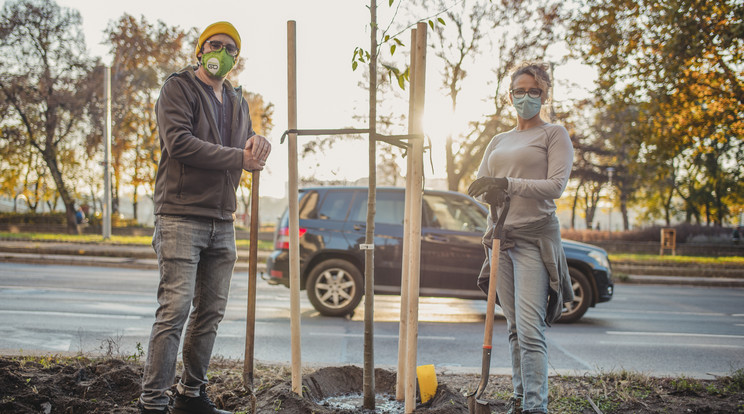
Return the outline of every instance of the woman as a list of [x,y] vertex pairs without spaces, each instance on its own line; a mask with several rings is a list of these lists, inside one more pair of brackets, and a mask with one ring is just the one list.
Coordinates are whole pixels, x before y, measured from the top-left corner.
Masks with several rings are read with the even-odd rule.
[[[469,194],[489,204],[500,206],[505,194],[509,195],[511,207],[506,218],[499,260],[497,290],[498,299],[507,321],[513,373],[513,395],[509,402],[509,413],[547,413],[548,395],[548,360],[545,328],[559,317],[563,304],[573,299],[566,261],[561,244],[559,223],[555,214],[556,206],[554,200],[560,197],[569,179],[573,158],[573,149],[568,133],[563,126],[548,123],[540,116],[540,110],[547,99],[551,81],[545,66],[532,64],[519,68],[512,74],[509,95],[509,100],[518,113],[516,129],[495,136],[488,145],[478,172],[477,177],[468,190]],[[488,266],[484,265],[478,284],[487,293]],[[492,227],[484,239],[494,232]]]

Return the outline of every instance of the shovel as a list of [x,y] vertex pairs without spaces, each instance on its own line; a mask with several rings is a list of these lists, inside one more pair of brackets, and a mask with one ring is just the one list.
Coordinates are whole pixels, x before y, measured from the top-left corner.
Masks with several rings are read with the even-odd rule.
[[489,402],[481,399],[488,383],[491,359],[493,327],[495,314],[496,292],[500,246],[500,241],[503,236],[503,227],[505,219],[509,209],[510,202],[510,198],[506,196],[502,213],[500,217],[496,214],[496,209],[494,205],[490,206],[491,217],[496,223],[492,241],[489,280],[483,349],[481,379],[476,391],[469,395],[467,399],[470,414],[491,414]]
[[256,297],[258,246],[258,225],[259,183],[260,171],[252,171],[251,190],[251,214],[250,218],[249,275],[247,309],[245,350],[243,376],[244,389],[249,393],[251,401],[251,409],[250,413],[256,413],[256,398],[253,392],[255,320],[256,312]]

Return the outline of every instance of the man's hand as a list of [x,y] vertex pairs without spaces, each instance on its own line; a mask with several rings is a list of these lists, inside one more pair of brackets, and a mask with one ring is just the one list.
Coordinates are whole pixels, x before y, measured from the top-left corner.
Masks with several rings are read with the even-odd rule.
[[245,148],[243,152],[243,169],[247,171],[262,170],[271,151],[271,143],[264,137],[259,135],[255,135],[247,140]]
[[472,197],[477,197],[483,195],[484,200],[490,205],[499,206],[503,204],[508,186],[508,179],[501,177],[482,177],[475,180],[468,188],[468,194]]

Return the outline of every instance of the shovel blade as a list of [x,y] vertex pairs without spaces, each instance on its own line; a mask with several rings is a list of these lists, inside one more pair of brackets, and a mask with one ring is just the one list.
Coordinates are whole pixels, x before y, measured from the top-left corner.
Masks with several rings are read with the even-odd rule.
[[475,402],[475,414],[491,414],[491,410],[490,407],[489,402],[484,400],[476,399]]
[[470,394],[472,395],[468,395],[467,402],[468,406],[469,414],[491,414],[491,410],[489,402],[485,400],[479,398],[474,394]]

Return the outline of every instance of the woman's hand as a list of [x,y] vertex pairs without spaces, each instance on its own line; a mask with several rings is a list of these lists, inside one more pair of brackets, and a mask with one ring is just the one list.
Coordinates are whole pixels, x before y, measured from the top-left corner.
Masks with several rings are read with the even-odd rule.
[[498,206],[502,205],[506,196],[506,190],[508,187],[508,179],[501,177],[482,177],[475,180],[468,188],[468,194],[472,197],[477,197],[482,195],[484,200],[490,205]]

